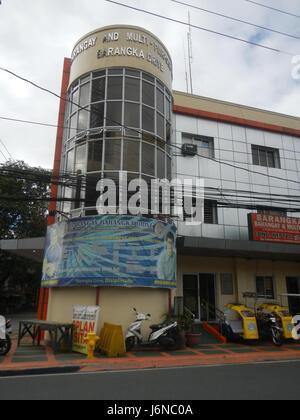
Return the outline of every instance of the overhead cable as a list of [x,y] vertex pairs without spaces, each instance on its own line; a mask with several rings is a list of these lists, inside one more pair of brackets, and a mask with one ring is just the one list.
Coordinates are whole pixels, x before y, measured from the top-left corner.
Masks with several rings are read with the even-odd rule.
[[104,0],[110,3],[115,4],[127,8],[154,16],[163,19],[176,23],[187,26],[207,32],[224,37],[251,45],[266,49],[271,51],[288,55],[293,57],[297,55],[296,53],[292,53],[268,46],[251,41],[247,40],[220,32],[211,30],[206,28],[185,22],[172,18],[142,9],[131,6],[111,0]]
[[251,3],[268,9],[281,13],[292,16],[298,18],[300,18],[300,16],[290,12],[275,8],[271,6],[266,5],[252,0],[243,0],[249,3]]
[[261,29],[281,35],[289,37],[300,40],[300,37],[292,34],[290,34],[273,29],[269,28],[246,21],[226,15],[213,11],[202,8],[198,6],[193,5],[177,0],[170,0],[173,2],[198,10],[211,14],[231,20]]
[[[282,177],[271,175],[264,173],[256,171],[250,170],[248,168],[240,167],[225,161],[218,160],[214,158],[201,155],[197,152],[195,155],[227,166],[244,171],[266,177],[275,179],[282,180]],[[79,110],[84,110],[90,113],[94,112],[87,108],[81,106],[68,99],[40,86],[35,83],[31,82],[24,78],[6,69],[0,68],[0,70],[8,71],[10,73],[15,77],[20,78],[24,81],[32,84],[37,88],[47,92],[57,97],[78,107]],[[108,117],[104,117],[105,120],[112,122],[118,126],[142,134],[142,131],[139,129],[130,128],[122,123],[115,121]],[[293,183],[299,184],[299,181],[287,179],[286,181]],[[168,146],[181,150],[181,147],[171,144]],[[105,0],[110,1],[112,0]],[[85,130],[88,131],[90,130]]]

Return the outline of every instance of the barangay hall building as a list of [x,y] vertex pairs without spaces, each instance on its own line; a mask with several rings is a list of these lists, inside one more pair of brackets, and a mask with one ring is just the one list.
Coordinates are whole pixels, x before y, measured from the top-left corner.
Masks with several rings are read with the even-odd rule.
[[[69,174],[71,179],[58,186],[53,183],[51,195],[59,200],[50,203],[48,238],[15,242],[2,241],[2,248],[44,261],[39,315],[45,319],[59,321],[72,321],[72,305],[97,305],[101,306],[100,327],[106,322],[121,324],[124,330],[133,319],[132,308],[151,313],[153,322],[162,322],[161,316],[173,307],[175,297],[183,297],[184,305],[194,313],[198,322],[216,322],[216,312],[230,302],[244,302],[243,294],[252,292],[272,301],[283,299],[293,313],[300,311],[299,298],[282,294],[300,294],[300,213],[298,200],[300,191],[300,118],[289,116],[172,90],[173,63],[167,49],[155,35],[139,27],[117,25],[98,29],[83,36],[76,44],[69,59],[65,57],[62,78],[60,106],[53,175]],[[163,193],[159,194],[158,211],[154,214],[143,208],[136,214],[128,213],[99,215],[99,204],[101,181],[115,180],[119,210],[122,196],[131,180],[141,179],[151,186],[151,180],[171,179],[202,181],[202,223],[188,224],[185,202],[194,207],[199,197],[193,186],[180,192],[175,189],[171,195],[173,207],[168,215],[163,209]],[[183,208],[181,218],[173,212],[181,204]],[[127,191],[127,202],[139,190]],[[125,173],[127,178],[122,189],[120,175]]]

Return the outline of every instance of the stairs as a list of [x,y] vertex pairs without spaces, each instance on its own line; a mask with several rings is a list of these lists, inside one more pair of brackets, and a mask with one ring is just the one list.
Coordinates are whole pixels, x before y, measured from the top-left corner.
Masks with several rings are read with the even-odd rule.
[[197,332],[201,333],[200,344],[220,344],[220,341],[204,329],[202,324],[195,324],[194,327],[194,331]]

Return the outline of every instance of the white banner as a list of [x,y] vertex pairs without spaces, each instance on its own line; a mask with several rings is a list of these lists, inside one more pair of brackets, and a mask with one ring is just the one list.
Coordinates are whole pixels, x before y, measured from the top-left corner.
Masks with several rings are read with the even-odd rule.
[[72,321],[74,325],[74,330],[72,351],[87,354],[87,345],[84,340],[89,332],[93,332],[97,333],[99,322],[100,306],[85,306],[73,305],[73,312]]

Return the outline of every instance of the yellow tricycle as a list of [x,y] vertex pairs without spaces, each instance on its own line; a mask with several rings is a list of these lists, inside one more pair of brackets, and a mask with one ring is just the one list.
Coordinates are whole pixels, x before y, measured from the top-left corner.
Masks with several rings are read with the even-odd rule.
[[236,303],[234,304],[229,304],[225,305],[223,313],[224,313],[224,317],[223,321],[221,325],[221,334],[226,337],[228,341],[259,340],[259,335],[258,328],[255,315],[250,309],[245,306],[241,304]]

